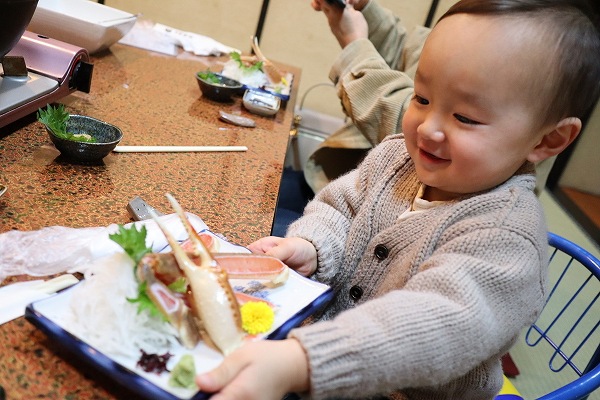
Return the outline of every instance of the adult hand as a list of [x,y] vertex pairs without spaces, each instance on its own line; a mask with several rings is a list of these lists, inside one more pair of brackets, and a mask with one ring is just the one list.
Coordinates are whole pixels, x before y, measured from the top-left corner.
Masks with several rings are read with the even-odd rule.
[[311,6],[317,11],[321,11],[326,15],[331,30],[342,48],[346,47],[350,43],[361,38],[368,38],[368,24],[361,12],[351,7],[364,7],[367,1],[358,0],[346,4],[351,5],[344,8],[343,9],[334,5],[330,5],[326,0],[312,0]]
[[309,276],[315,272],[317,267],[317,253],[315,247],[309,241],[295,237],[285,238],[270,236],[258,240],[248,246],[253,253],[264,254],[277,258],[294,270],[304,276]]
[[309,388],[309,381],[308,362],[303,349],[298,341],[294,339],[248,342],[225,358],[223,362],[215,369],[207,373],[198,375],[196,381],[201,391],[216,393],[210,400],[236,400],[240,399],[255,400],[281,400],[286,393],[293,392],[306,392]]
[[[369,0],[345,0],[347,4],[352,6],[355,10],[360,11],[368,4]],[[311,2],[311,6],[317,11],[321,11],[321,4],[327,0],[312,0]]]
[[368,4],[369,0],[346,0],[346,2],[347,4],[352,5],[355,10],[360,11]]

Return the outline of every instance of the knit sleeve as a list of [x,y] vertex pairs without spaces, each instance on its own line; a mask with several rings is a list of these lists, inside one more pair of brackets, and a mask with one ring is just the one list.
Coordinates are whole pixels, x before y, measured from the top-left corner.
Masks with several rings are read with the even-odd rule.
[[334,82],[345,112],[373,146],[381,142],[386,135],[401,132],[401,121],[413,93],[414,84],[412,79],[404,73],[389,68],[370,41],[366,39],[358,39],[346,47],[331,69],[330,78]]
[[318,260],[317,271],[314,278],[335,288],[335,278],[343,258],[345,243],[356,211],[360,206],[361,201],[360,192],[356,188],[360,183],[358,170],[354,170],[330,183],[318,193],[312,201],[306,206],[303,216],[292,224],[288,229],[286,236],[301,237],[311,242],[317,250]]
[[402,289],[395,290],[342,313],[332,320],[320,322],[294,330],[290,334],[300,341],[309,358],[312,390],[315,399],[334,397],[352,397],[359,393],[364,397],[410,388],[438,386],[457,379],[480,365],[505,351],[524,326],[532,321],[543,306],[545,268],[546,262],[543,234],[534,238],[505,227],[490,227],[460,234],[448,240],[418,266],[419,270]]
[[422,48],[430,30],[423,27],[417,27],[408,34],[400,19],[389,10],[382,7],[375,1],[371,0],[362,11],[369,27],[369,38],[356,40],[344,48],[330,70],[329,78],[334,83],[344,111],[372,146],[378,145],[387,135],[401,132],[401,122],[413,92],[413,80]]
[[407,35],[405,27],[399,17],[395,16],[390,10],[380,6],[375,0],[371,0],[362,11],[364,17],[368,24],[368,38],[374,45],[379,54],[382,56],[388,66],[393,69],[399,69],[404,48]]
[[389,10],[380,6],[375,0],[371,0],[362,11],[363,15],[368,23],[369,30],[368,37],[384,60],[388,66],[392,69],[405,72],[413,79],[421,52],[426,39],[430,32],[430,28],[418,25],[408,31],[402,22],[401,18],[397,17]]

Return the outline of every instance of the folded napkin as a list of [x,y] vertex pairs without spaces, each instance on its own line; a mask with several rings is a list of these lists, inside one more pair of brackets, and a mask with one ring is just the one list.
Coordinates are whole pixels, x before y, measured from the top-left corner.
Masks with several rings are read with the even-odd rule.
[[[53,275],[65,272],[85,272],[86,266],[95,260],[123,251],[119,245],[110,239],[108,235],[118,231],[118,224],[112,224],[106,227],[74,228],[58,226],[47,227],[34,231],[10,231],[0,234],[0,283],[8,276],[20,275],[41,276]],[[167,241],[157,224],[152,220],[145,220],[127,224],[125,228],[135,224],[138,230],[144,225],[147,230],[146,244],[155,252],[164,251],[168,246]],[[209,232],[220,241],[222,252],[243,252],[248,250],[243,247],[231,244],[209,231],[207,226],[201,218],[191,213],[186,213],[189,221],[197,232]],[[189,236],[176,213],[159,217],[177,240],[185,240]]]

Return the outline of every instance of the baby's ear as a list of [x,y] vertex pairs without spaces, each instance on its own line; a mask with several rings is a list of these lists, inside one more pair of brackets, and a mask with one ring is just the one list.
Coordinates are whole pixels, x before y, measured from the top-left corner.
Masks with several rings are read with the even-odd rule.
[[581,131],[582,123],[580,119],[575,117],[569,117],[563,119],[556,124],[554,128],[545,134],[537,145],[529,154],[527,158],[531,163],[536,163],[560,153],[573,142]]

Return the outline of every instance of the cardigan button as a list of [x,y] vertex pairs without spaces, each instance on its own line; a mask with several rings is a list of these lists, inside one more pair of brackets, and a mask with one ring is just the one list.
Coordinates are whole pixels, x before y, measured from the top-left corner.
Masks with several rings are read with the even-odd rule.
[[381,244],[380,244],[375,247],[374,253],[376,258],[380,260],[383,260],[387,258],[389,254],[389,250],[385,245]]
[[351,298],[356,301],[360,299],[361,298],[363,294],[363,289],[359,286],[355,285],[351,287],[349,293]]

